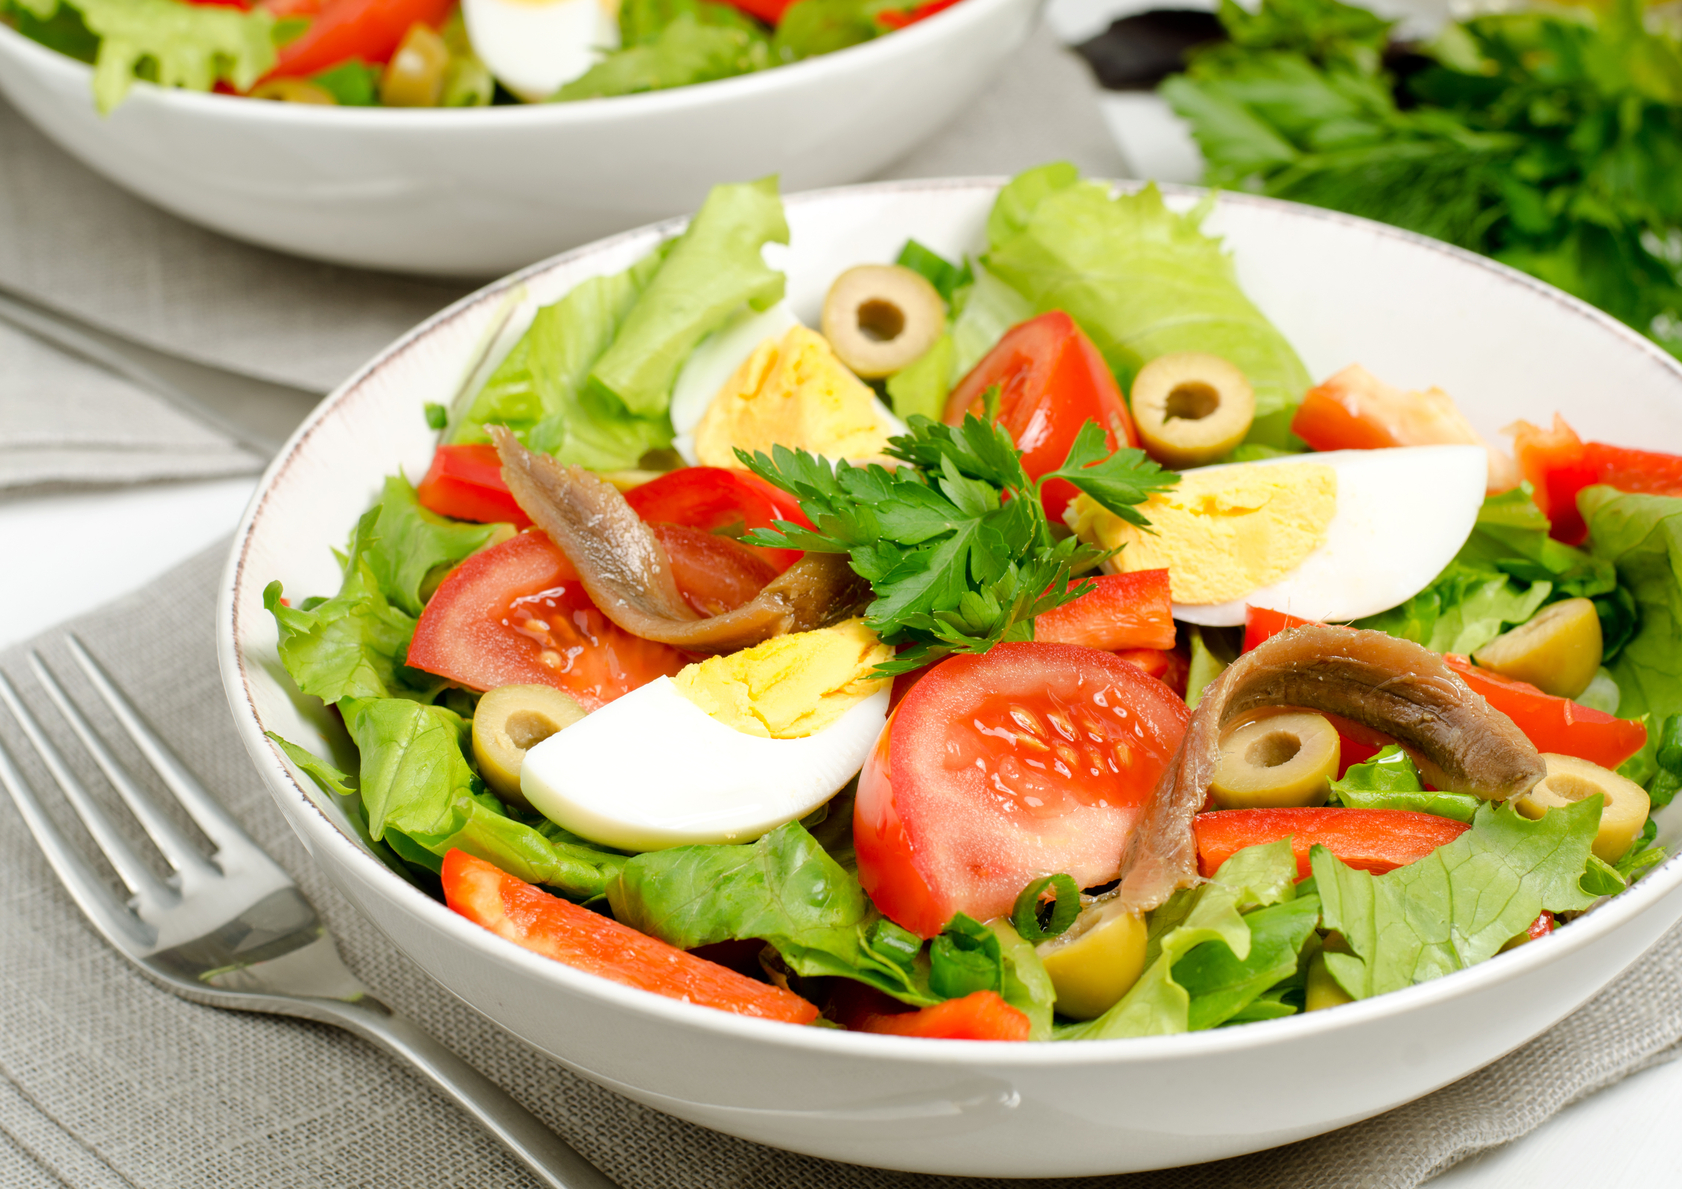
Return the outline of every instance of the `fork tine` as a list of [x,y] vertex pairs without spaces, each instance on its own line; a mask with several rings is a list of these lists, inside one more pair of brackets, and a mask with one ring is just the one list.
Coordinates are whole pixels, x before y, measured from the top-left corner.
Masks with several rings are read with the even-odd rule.
[[249,858],[266,857],[249,836],[145,722],[132,704],[74,634],[66,634],[65,641],[73,656],[107,706],[133,742],[204,833],[220,849]]
[[154,876],[119,834],[65,762],[61,754],[47,737],[34,717],[25,707],[8,679],[0,673],[0,703],[4,703],[118,875],[142,905],[166,905],[178,899],[178,894]]
[[64,718],[93,757],[97,765],[160,851],[185,880],[216,876],[216,872],[197,848],[168,817],[159,810],[150,796],[118,762],[67,694],[38,652],[32,651],[28,660],[32,671]]
[[70,845],[44,810],[33,789],[27,784],[6,748],[0,744],[0,784],[6,788],[24,821],[57,875],[81,910],[113,945],[125,952],[150,945],[156,934],[115,898],[103,882]]

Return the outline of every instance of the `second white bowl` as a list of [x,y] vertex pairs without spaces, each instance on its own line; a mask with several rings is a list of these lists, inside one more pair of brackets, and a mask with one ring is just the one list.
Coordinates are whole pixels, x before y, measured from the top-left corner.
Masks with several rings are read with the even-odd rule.
[[888,165],[950,120],[998,71],[1029,30],[1039,0],[965,0],[940,14],[871,42],[762,73],[659,92],[572,103],[474,109],[329,108],[255,101],[137,84],[116,111],[102,117],[92,104],[91,67],[43,47],[0,23],[0,90],[41,130],[90,167],[141,197],[192,222],[265,247],[342,264],[430,275],[493,276],[606,234],[695,209],[713,183],[779,174],[785,191],[856,181]]

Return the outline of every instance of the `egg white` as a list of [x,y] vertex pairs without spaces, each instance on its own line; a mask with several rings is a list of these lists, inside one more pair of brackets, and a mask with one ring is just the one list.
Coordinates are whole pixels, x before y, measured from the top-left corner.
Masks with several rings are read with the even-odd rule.
[[528,750],[521,768],[521,789],[534,808],[555,823],[591,841],[631,851],[655,850],[691,843],[748,843],[780,825],[807,815],[832,797],[860,770],[886,721],[890,692],[887,686],[853,706],[828,727],[802,739],[774,739],[747,735],[719,722],[680,693],[669,678],[662,677],[610,703]]
[[[675,435],[673,446],[688,465],[698,465],[693,434],[722,387],[766,339],[781,339],[799,320],[785,303],[780,301],[763,311],[743,310],[700,342],[687,360],[675,381],[669,411]],[[908,428],[878,399],[873,397],[873,409],[890,436],[904,434]]]
[[602,50],[618,48],[619,33],[616,15],[599,0],[463,0],[462,13],[473,49],[491,73],[508,91],[529,102],[539,102],[551,97],[560,86],[581,76],[597,61]]
[[1236,626],[1244,624],[1247,605],[1266,608],[1310,619],[1343,622],[1391,609],[1425,588],[1460,550],[1472,531],[1486,491],[1488,455],[1482,446],[1442,445],[1298,454],[1253,463],[1200,468],[1198,472],[1224,469],[1228,466],[1315,462],[1332,467],[1337,472],[1337,505],[1324,542],[1282,580],[1222,604],[1173,604],[1174,618],[1199,625]]

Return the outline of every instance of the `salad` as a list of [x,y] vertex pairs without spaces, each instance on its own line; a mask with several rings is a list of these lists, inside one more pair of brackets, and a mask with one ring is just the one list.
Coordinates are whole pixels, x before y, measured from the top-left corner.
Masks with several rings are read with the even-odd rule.
[[1150,188],[1120,195],[1058,164],[1023,173],[999,192],[979,254],[954,261],[910,240],[892,265],[863,260],[834,279],[815,327],[798,320],[761,248],[790,239],[774,180],[716,187],[689,225],[625,271],[584,281],[483,358],[453,404],[425,409],[439,445],[421,481],[393,474],[346,544],[339,592],[295,601],[275,582],[264,593],[296,688],[332,706],[360,757],[352,774],[275,735],[270,738],[347,811],[381,859],[470,920],[544,956],[631,987],[768,1020],[919,1037],[1055,1041],[1181,1033],[1333,1008],[1454,972],[1559,929],[1663,860],[1652,815],[1682,788],[1682,457],[1583,440],[1556,416],[1513,426],[1515,453],[1483,440],[1443,390],[1402,391],[1354,363],[1315,384],[1285,338],[1244,294],[1222,245]]
[[119,104],[136,78],[168,86],[304,104],[406,107],[461,107],[590,99],[672,88],[755,72],[855,45],[918,22],[957,3],[951,0],[0,0],[0,20],[37,42],[95,66],[94,94],[102,112]]

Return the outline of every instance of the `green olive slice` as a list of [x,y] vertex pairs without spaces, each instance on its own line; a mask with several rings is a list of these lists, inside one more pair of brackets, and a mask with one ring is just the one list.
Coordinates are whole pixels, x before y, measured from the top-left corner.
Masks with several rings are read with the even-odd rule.
[[1603,639],[1598,612],[1590,598],[1571,598],[1546,606],[1527,622],[1504,633],[1474,653],[1474,659],[1479,666],[1531,684],[1556,697],[1575,698],[1586,690],[1602,663]]
[[305,79],[286,77],[268,80],[256,86],[248,93],[251,98],[273,101],[317,105],[337,105],[337,100],[333,94],[320,85]]
[[1103,1014],[1133,986],[1144,970],[1148,935],[1142,914],[1128,911],[1119,901],[1090,905],[1065,933],[1036,947],[1056,994],[1056,1011],[1073,1019],[1091,1019]]
[[424,22],[416,22],[408,30],[382,71],[379,92],[382,105],[389,107],[434,107],[439,105],[450,60],[450,52],[442,36]]
[[586,716],[582,707],[569,695],[545,684],[505,685],[487,692],[479,701],[472,720],[472,747],[481,775],[494,792],[505,801],[526,808],[531,808],[520,787],[520,771],[526,752],[536,744]]
[[1130,399],[1135,424],[1145,450],[1161,464],[1174,468],[1201,466],[1225,456],[1243,441],[1255,416],[1254,392],[1244,374],[1226,359],[1205,353],[1185,352],[1160,356],[1146,364],[1134,379]]
[[1518,812],[1529,818],[1540,819],[1549,809],[1569,805],[1597,794],[1604,795],[1600,823],[1592,848],[1594,854],[1608,864],[1616,864],[1627,852],[1646,823],[1651,808],[1649,794],[1633,781],[1584,759],[1553,753],[1542,753],[1548,774],[1527,792],[1516,798],[1513,803]]
[[1353,997],[1349,995],[1330,973],[1323,952],[1316,954],[1310,961],[1306,973],[1304,1010],[1308,1012],[1330,1008],[1353,1002]]
[[1340,741],[1337,732],[1323,716],[1305,712],[1290,712],[1266,716],[1239,727],[1223,738],[1209,792],[1220,809],[1269,808],[1320,805],[1327,799],[1330,780],[1336,776],[1340,757]]
[[921,275],[900,265],[861,265],[845,271],[831,286],[822,310],[821,330],[840,360],[857,375],[866,380],[887,378],[916,361],[931,348],[945,329],[946,305],[933,285]]

